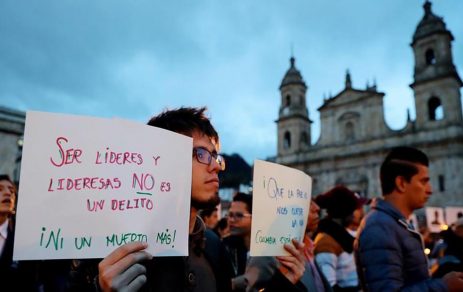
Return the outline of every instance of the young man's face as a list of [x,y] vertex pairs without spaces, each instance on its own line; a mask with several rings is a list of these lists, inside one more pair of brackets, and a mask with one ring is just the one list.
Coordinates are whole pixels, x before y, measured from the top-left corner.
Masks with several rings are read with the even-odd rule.
[[319,220],[319,213],[320,209],[318,205],[312,200],[310,204],[309,214],[308,217],[308,221],[306,229],[307,232],[311,232],[315,231],[318,226]]
[[243,236],[250,235],[251,231],[251,225],[252,219],[251,215],[247,209],[246,203],[239,201],[233,201],[230,206],[228,220],[231,235],[239,235]]
[[[213,208],[217,206],[220,201],[218,194],[219,183],[218,174],[221,168],[214,158],[211,159],[211,163],[207,165],[199,162],[197,158],[193,154],[192,169],[192,176],[191,203],[193,208],[200,209]],[[215,140],[208,137],[208,136],[195,132],[192,134],[193,142],[193,147],[202,147],[213,153],[218,151],[218,146]]]
[[0,183],[0,214],[10,214],[13,212],[15,205],[16,194],[16,190],[14,186],[10,181],[6,180],[1,180]]
[[432,188],[430,182],[428,167],[420,164],[416,164],[417,170],[418,168],[418,173],[411,178],[410,181],[405,183],[405,191],[404,193],[408,207],[412,210],[418,209],[424,207],[432,193]]

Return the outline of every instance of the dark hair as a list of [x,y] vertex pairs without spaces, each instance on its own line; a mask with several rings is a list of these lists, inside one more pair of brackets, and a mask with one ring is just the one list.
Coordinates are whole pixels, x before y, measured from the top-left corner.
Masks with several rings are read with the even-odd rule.
[[157,127],[183,134],[191,137],[195,131],[205,135],[216,140],[217,144],[219,139],[218,134],[205,114],[206,107],[197,108],[189,107],[182,107],[174,110],[166,110],[160,114],[151,118],[148,122],[148,125]]
[[224,230],[222,229],[224,229],[228,226],[228,222],[227,218],[223,217],[225,218],[221,218],[218,222],[217,225],[218,229]]
[[14,184],[13,182],[8,175],[4,174],[0,174],[0,181],[6,180],[13,184]]
[[235,202],[241,202],[245,203],[247,208],[248,212],[252,214],[252,195],[240,192],[239,192],[235,194],[232,201]]
[[332,218],[349,219],[355,210],[363,206],[367,201],[367,199],[361,197],[346,187],[342,185],[337,185],[328,191],[315,197],[314,200],[320,208],[327,210],[328,215]]
[[213,230],[220,238],[219,230],[223,230],[227,228],[228,224],[228,221],[226,217],[223,217],[218,221],[216,225],[213,229]]
[[215,207],[216,208],[211,208],[203,209],[199,211],[199,215],[203,220],[207,217],[210,217],[211,216],[213,212],[217,211],[219,210]]
[[402,146],[400,147],[393,148],[386,157],[380,168],[380,175],[381,185],[383,196],[393,192],[396,186],[395,181],[396,177],[401,176],[405,178],[408,182],[415,175],[418,173],[418,169],[416,165],[419,164],[425,166],[429,166],[429,160],[425,153],[415,148]]

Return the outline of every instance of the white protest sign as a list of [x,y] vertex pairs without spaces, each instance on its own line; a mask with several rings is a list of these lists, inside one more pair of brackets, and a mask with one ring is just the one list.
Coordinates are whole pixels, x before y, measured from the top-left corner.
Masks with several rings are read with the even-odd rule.
[[446,221],[448,225],[452,225],[454,223],[461,217],[463,217],[463,207],[446,207],[445,209],[446,217]]
[[433,207],[426,207],[425,209],[427,225],[431,233],[438,233],[442,230],[441,227],[446,224],[444,216],[444,210],[443,208]]
[[253,187],[253,205],[251,239],[251,246],[250,250],[251,256],[271,256],[288,255],[283,246],[286,243],[291,244],[291,239],[296,239],[301,242],[304,235],[308,217],[309,206],[311,198],[312,178],[301,171],[284,166],[264,161],[256,160],[254,164]]
[[155,256],[184,256],[188,254],[188,232],[191,190],[192,139],[166,130],[126,121],[36,112],[27,112],[19,191],[14,253],[14,260],[82,258],[103,258],[119,246],[132,241],[143,241],[149,243],[148,251]]

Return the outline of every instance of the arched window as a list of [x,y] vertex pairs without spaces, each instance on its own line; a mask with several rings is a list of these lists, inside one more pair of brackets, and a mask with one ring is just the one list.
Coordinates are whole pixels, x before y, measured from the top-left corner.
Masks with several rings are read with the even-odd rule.
[[291,105],[291,97],[288,93],[288,95],[286,95],[285,104],[286,108],[287,107]]
[[299,98],[299,105],[303,106],[304,104],[304,97],[301,95]]
[[345,137],[347,141],[353,141],[355,138],[355,132],[354,125],[351,121],[347,121],[345,125]]
[[444,114],[443,107],[439,98],[435,97],[431,97],[428,102],[428,106],[429,120],[434,121],[441,120],[444,118]]
[[285,149],[289,149],[291,146],[291,134],[289,132],[285,132],[284,137],[283,144],[283,148]]
[[435,55],[433,50],[432,49],[428,49],[425,53],[426,63],[428,65],[432,65],[436,63]]

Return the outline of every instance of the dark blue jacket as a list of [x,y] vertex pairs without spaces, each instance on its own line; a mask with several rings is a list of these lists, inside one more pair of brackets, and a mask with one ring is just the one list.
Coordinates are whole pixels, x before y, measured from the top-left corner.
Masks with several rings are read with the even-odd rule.
[[441,279],[431,279],[428,272],[427,259],[424,253],[424,247],[421,235],[408,225],[406,219],[395,207],[383,200],[377,199],[372,204],[372,209],[361,223],[354,245],[355,257],[360,281],[365,292],[366,291],[447,291],[447,287]]

